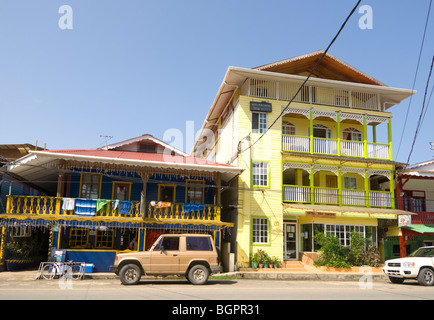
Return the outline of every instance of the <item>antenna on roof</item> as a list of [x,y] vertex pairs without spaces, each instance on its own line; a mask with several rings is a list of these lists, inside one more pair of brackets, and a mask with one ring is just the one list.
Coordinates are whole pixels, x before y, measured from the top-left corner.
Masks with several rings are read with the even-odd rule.
[[430,142],[431,148],[429,149],[434,150],[434,142]]
[[100,135],[101,138],[102,136],[105,140],[105,146],[107,149],[108,144],[107,146],[108,139],[109,140],[113,138],[113,136],[104,135]]

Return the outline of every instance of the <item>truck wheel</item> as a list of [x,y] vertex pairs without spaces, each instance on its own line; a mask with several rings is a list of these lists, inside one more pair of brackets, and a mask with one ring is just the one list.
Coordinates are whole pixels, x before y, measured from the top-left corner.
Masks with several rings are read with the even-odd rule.
[[389,277],[389,280],[393,283],[397,284],[401,284],[403,283],[405,279],[403,278],[393,277]]
[[420,285],[429,286],[430,286],[434,285],[434,272],[432,269],[428,268],[424,268],[420,270],[418,277],[418,281]]
[[194,265],[188,272],[187,278],[191,284],[196,285],[200,285],[205,284],[208,280],[209,276],[209,272],[208,268],[202,265]]
[[133,285],[137,284],[140,280],[141,276],[141,271],[140,267],[134,264],[128,264],[124,266],[120,270],[119,274],[120,280],[124,285]]

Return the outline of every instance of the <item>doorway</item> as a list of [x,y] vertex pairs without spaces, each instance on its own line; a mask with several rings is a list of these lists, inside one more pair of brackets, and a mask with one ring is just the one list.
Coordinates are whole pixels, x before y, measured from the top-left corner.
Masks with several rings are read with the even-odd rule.
[[295,222],[285,222],[284,225],[284,260],[298,260],[297,239],[297,223]]

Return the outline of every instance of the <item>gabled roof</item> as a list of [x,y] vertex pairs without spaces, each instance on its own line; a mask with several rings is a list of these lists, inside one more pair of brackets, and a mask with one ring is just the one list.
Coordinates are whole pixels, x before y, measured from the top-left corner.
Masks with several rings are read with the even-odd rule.
[[174,152],[176,156],[177,155],[184,156],[188,156],[187,154],[180,150],[156,138],[149,134],[145,134],[140,136],[123,141],[116,143],[108,145],[104,147],[98,148],[101,150],[106,150],[121,149],[126,146],[139,143],[143,143],[143,142],[152,144],[157,145],[163,148],[163,149],[167,149]]
[[7,172],[18,176],[29,181],[39,181],[42,185],[45,181],[56,181],[58,170],[56,163],[59,160],[73,160],[78,167],[82,164],[99,164],[103,166],[117,165],[128,166],[135,170],[140,167],[147,168],[152,168],[158,170],[180,170],[181,173],[187,171],[209,173],[222,173],[222,181],[228,181],[235,176],[240,174],[244,169],[229,165],[192,157],[188,156],[181,156],[169,154],[122,151],[94,149],[77,149],[73,150],[32,151],[27,155],[10,163],[7,167]]
[[[313,76],[326,79],[360,83],[373,85],[386,86],[385,84],[379,81],[328,53],[326,54],[321,62],[314,71]],[[254,68],[253,69],[272,72],[297,75],[308,75],[324,53],[324,50],[319,50],[314,52],[279,61]]]
[[399,174],[403,176],[408,176],[426,178],[434,178],[434,160],[429,160],[427,161],[426,161],[409,166],[404,169],[399,171]]

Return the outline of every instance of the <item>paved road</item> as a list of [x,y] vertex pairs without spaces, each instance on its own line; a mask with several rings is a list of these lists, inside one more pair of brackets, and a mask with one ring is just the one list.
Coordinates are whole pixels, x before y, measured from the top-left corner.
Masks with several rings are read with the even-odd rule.
[[326,300],[395,300],[406,299],[426,300],[434,299],[434,287],[424,287],[409,281],[402,285],[392,284],[387,281],[374,281],[371,289],[364,284],[362,289],[359,282],[353,281],[289,281],[267,280],[248,280],[244,279],[226,280],[212,280],[205,286],[193,286],[183,280],[150,280],[142,281],[136,286],[122,286],[118,280],[87,280],[68,282],[55,279],[50,281],[44,280],[22,281],[0,281],[0,300],[13,300],[40,299],[55,300],[59,299],[68,300],[90,300],[94,299],[105,300],[191,300],[195,301],[204,300],[305,300],[309,299]]

